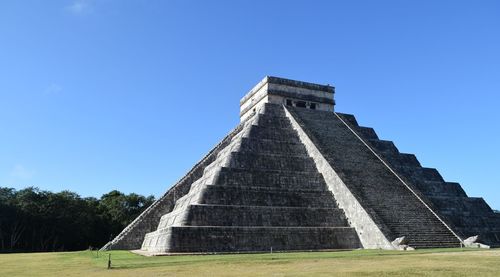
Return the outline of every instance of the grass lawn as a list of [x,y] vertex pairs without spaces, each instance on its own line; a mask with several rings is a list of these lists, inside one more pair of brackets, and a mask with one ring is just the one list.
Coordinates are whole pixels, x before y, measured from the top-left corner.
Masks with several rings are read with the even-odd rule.
[[[340,276],[344,275],[367,276],[405,276],[409,275],[430,276],[500,276],[500,250],[487,250],[434,249],[403,252],[399,251],[369,250],[362,250],[331,252],[308,252],[261,254],[244,254],[177,256],[144,257],[125,251],[100,252],[98,258],[95,251],[22,254],[0,254],[0,276],[66,276],[70,275],[87,276],[214,276]],[[112,269],[107,271],[107,255],[111,253]]]

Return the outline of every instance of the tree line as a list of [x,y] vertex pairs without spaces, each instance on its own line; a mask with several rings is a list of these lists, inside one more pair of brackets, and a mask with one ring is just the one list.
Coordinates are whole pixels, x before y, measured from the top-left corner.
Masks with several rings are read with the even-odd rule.
[[0,187],[0,252],[36,251],[66,251],[87,249],[91,247],[101,247],[117,234],[146,208],[154,202],[154,196],[144,196],[133,193],[127,194],[114,190],[98,198],[90,197],[83,198],[74,192],[64,191],[55,193],[31,187],[20,190],[16,190],[12,188]]

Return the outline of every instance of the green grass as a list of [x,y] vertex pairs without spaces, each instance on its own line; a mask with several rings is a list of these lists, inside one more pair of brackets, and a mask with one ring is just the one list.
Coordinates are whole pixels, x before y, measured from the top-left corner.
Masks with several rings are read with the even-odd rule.
[[[0,276],[142,276],[306,276],[352,276],[405,276],[409,275],[426,276],[500,276],[500,250],[440,249],[405,251],[364,250],[329,252],[309,252],[258,254],[242,254],[144,257],[125,251],[99,252],[99,257],[96,256],[97,252],[86,251],[57,253],[8,254],[0,254]],[[111,253],[112,269],[107,271],[107,255]]]

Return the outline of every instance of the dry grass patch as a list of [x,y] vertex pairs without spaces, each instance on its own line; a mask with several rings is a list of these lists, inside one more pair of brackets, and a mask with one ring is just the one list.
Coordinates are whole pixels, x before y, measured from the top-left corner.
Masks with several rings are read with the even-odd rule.
[[[471,250],[449,249],[436,249],[406,252],[375,250],[363,250],[332,252],[307,252],[291,253],[219,255],[179,256],[145,257],[125,251],[117,251],[103,252],[97,257],[95,252],[86,251],[61,253],[7,254],[0,255],[0,276],[148,276],[333,276],[406,276],[410,275],[421,276],[500,276],[500,250]],[[113,269],[107,270],[107,254],[111,254]]]

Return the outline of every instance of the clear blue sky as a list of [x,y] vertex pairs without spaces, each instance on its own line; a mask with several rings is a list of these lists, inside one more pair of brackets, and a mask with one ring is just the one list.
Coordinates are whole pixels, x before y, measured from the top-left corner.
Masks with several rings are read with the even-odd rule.
[[355,114],[362,125],[374,127],[381,138],[395,141],[401,152],[415,153],[424,166],[437,168],[446,180],[460,182],[470,196],[483,196],[493,208],[500,209],[500,118],[498,109],[500,97],[500,1],[168,1],[123,1],[113,0],[21,1],[13,0],[0,3],[0,185],[21,188],[32,185],[51,191],[72,190],[84,196],[98,196],[113,189],[144,194],[161,195],[238,123],[239,99],[266,74],[336,86],[337,111]]

